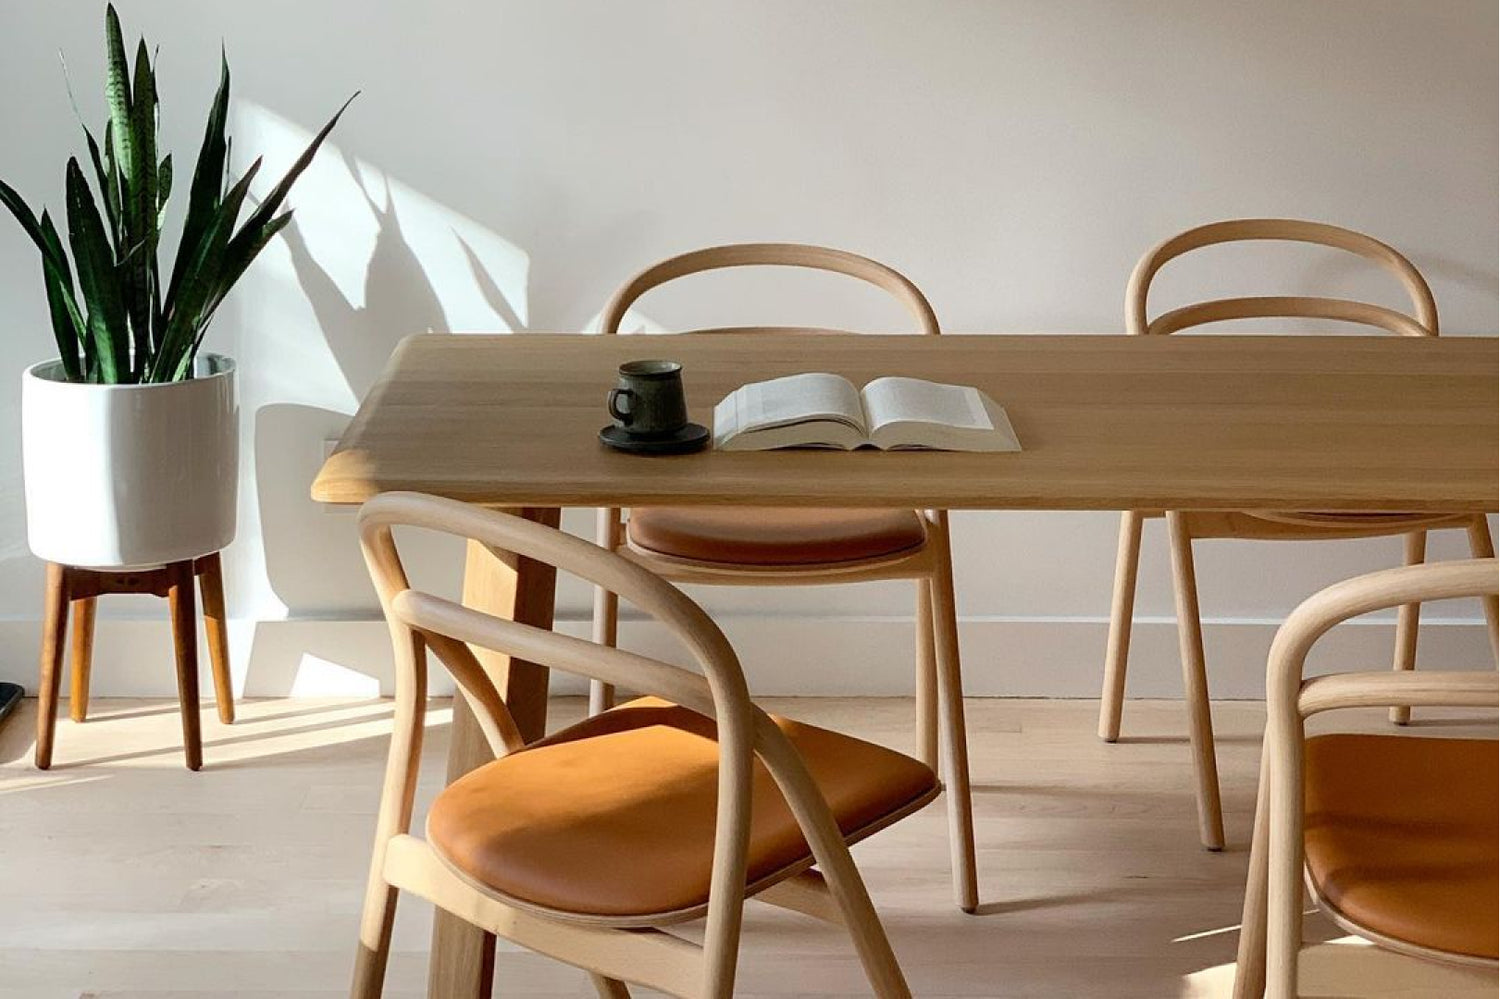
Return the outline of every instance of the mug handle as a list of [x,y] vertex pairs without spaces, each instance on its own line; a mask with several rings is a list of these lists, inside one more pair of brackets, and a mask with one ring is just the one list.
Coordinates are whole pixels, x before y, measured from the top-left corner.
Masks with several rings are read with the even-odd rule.
[[629,388],[614,388],[609,393],[607,403],[609,414],[623,426],[627,427],[631,424],[632,413],[629,408],[622,408],[620,404],[621,399],[633,397],[634,393]]

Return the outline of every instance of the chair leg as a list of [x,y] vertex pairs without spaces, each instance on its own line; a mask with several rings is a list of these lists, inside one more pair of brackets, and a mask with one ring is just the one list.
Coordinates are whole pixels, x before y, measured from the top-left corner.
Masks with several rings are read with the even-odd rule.
[[1218,851],[1224,847],[1224,834],[1204,652],[1202,631],[1191,545],[1185,517],[1179,512],[1167,512],[1167,520],[1171,549],[1181,658],[1189,723],[1189,736],[1195,769],[1200,838],[1206,849]]
[[72,601],[73,625],[71,655],[69,711],[71,719],[78,724],[86,720],[88,708],[97,598],[92,596]]
[[[1293,705],[1268,705],[1264,777],[1267,784],[1265,966],[1266,978],[1265,999],[1298,999],[1299,961],[1303,941],[1305,857],[1304,850],[1304,719]],[[1291,717],[1278,717],[1283,711]]]
[[946,792],[955,898],[962,911],[972,914],[978,907],[976,854],[955,598],[946,514],[938,511],[935,523],[928,526],[940,546],[935,559],[937,567],[930,582],[936,657],[937,698],[940,706],[943,776]]
[[1119,737],[1126,684],[1127,664],[1139,562],[1143,517],[1139,511],[1122,512],[1119,536],[1098,730],[1099,738],[1114,743]]
[[[362,944],[356,954],[350,993],[351,999],[379,999],[383,995],[384,975],[386,963],[386,955],[377,953]],[[396,890],[391,888],[393,910]]]
[[[354,971],[350,991],[351,999],[378,999],[382,994],[399,894],[399,890],[386,882],[385,871],[389,844],[394,837],[409,832],[425,730],[425,705],[428,691],[425,647],[417,634],[409,633],[405,642],[396,643],[397,666],[394,717],[363,904]],[[493,954],[492,937],[485,936],[480,958],[481,970],[478,994],[489,996],[492,990]]]
[[186,765],[191,770],[197,771],[203,766],[200,728],[197,647],[197,626],[192,562],[176,562],[166,568],[170,578],[168,596],[173,632],[174,647]]
[[597,974],[591,974],[590,978],[600,999],[630,999],[630,992],[623,982]]
[[[595,587],[593,610],[593,642],[611,648],[617,646],[618,612],[618,595],[601,587]],[[588,712],[591,717],[615,707],[616,693],[615,686],[596,679],[591,679]]]
[[[618,636],[618,594],[597,585],[594,589],[592,636],[594,643],[616,648]],[[600,508],[596,515],[596,543],[610,551],[619,547],[621,537],[620,510],[612,508]],[[615,706],[616,694],[614,686],[595,679],[590,679],[589,716],[596,715]]]
[[46,573],[43,634],[41,646],[36,743],[34,757],[36,767],[45,770],[51,767],[63,654],[65,649],[69,606],[67,568],[57,563],[48,563]]
[[[1415,670],[1421,603],[1404,604],[1398,608],[1393,668],[1397,671]],[[1421,564],[1425,558],[1427,531],[1415,531],[1404,536],[1404,565],[1409,566]],[[1400,726],[1409,723],[1411,712],[1410,706],[1402,705],[1389,708],[1390,721]]]
[[204,626],[208,644],[218,713],[221,723],[228,725],[234,723],[235,715],[227,633],[227,622],[222,575],[222,565],[219,553],[213,553],[198,560],[195,569],[197,573],[203,608]]
[[[1469,524],[1468,531],[1471,553],[1474,558],[1495,558],[1493,541],[1486,516],[1478,513]],[[1481,597],[1483,609],[1493,653],[1500,659],[1500,602],[1494,594]]]
[[1232,999],[1262,999],[1266,977],[1269,806],[1269,746],[1263,748],[1248,869],[1237,953]]
[[803,833],[832,899],[838,907],[845,928],[859,956],[873,994],[884,999],[908,999],[910,991],[862,879],[830,810],[790,742],[783,737],[770,739],[757,749],[771,768]]
[[830,872],[828,877],[832,891],[840,899],[845,927],[854,943],[873,995],[885,999],[910,999],[911,993],[903,972],[892,950],[885,931],[862,883],[859,885],[858,898],[851,898],[838,886],[839,876]]
[[915,667],[916,734],[915,739],[917,758],[935,770],[939,767],[938,741],[939,735],[939,710],[937,692],[937,672],[935,646],[935,628],[930,581],[924,578],[916,581],[916,607],[915,620],[916,644]]

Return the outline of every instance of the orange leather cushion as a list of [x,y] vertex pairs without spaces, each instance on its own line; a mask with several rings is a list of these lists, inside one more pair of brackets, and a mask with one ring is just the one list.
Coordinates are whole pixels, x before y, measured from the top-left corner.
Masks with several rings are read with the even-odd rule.
[[627,526],[629,540],[639,548],[678,558],[738,565],[791,566],[852,561],[899,553],[922,545],[927,538],[923,521],[913,510],[816,509],[787,509],[743,507],[662,508],[632,509]]
[[[505,896],[556,911],[619,918],[673,912],[700,906],[708,900],[717,794],[717,748],[712,721],[664,700],[646,698],[621,706],[471,772],[445,789],[432,804],[427,821],[427,840],[452,865]],[[939,791],[937,777],[927,766],[893,751],[833,732],[779,718],[774,720],[795,744],[850,842],[926,804]],[[747,885],[810,857],[806,843],[770,773],[756,760]]]
[[1497,894],[1500,890],[1500,835],[1497,830],[1499,772],[1496,741],[1341,734],[1309,738],[1305,758],[1305,848],[1309,874],[1321,897],[1352,922],[1390,938],[1450,953],[1497,958]]

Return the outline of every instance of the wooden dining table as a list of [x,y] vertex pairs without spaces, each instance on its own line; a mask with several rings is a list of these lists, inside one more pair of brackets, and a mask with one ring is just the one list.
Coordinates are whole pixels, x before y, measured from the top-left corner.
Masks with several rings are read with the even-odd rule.
[[[389,490],[417,490],[504,509],[555,527],[562,508],[667,505],[827,506],[1010,510],[1274,510],[1488,512],[1497,506],[1497,340],[1493,337],[1000,335],[860,336],[763,331],[733,331],[660,337],[563,334],[421,335],[402,341],[313,484],[315,500],[352,505]],[[705,452],[671,457],[629,455],[605,448],[597,438],[618,364],[655,356],[681,361],[692,420],[709,424],[714,403],[745,382],[814,370],[840,373],[856,384],[893,374],[979,387],[1005,407],[1024,450],[1014,454],[858,451]],[[552,626],[554,575],[550,568],[469,545],[463,599],[473,607],[542,627]],[[441,911],[435,926],[428,994],[447,998],[490,996],[494,939]],[[542,666],[490,653],[482,658],[528,740],[543,734],[549,676]],[[449,781],[493,758],[463,699],[456,699],[448,765]]]

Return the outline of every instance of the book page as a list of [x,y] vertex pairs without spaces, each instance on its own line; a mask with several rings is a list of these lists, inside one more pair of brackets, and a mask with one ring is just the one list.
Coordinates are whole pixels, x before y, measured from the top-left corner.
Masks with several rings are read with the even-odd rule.
[[885,377],[868,382],[862,393],[871,435],[883,425],[899,423],[930,423],[958,429],[985,430],[995,429],[985,402],[985,395],[973,387],[943,384],[905,377]]
[[805,373],[744,385],[726,397],[715,407],[713,431],[716,445],[721,447],[733,436],[797,424],[828,421],[846,425],[863,438],[866,431],[860,394],[846,378],[828,373]]

